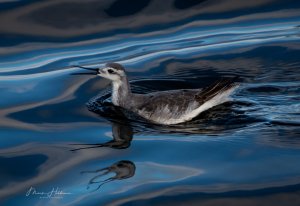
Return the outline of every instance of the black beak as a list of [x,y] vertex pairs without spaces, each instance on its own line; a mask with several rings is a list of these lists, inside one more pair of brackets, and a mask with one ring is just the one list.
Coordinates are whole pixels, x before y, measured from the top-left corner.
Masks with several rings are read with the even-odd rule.
[[83,72],[73,73],[70,75],[95,75],[99,74],[99,69],[94,68],[90,68],[76,65],[72,65],[72,67],[76,67],[91,71],[94,71],[92,72]]

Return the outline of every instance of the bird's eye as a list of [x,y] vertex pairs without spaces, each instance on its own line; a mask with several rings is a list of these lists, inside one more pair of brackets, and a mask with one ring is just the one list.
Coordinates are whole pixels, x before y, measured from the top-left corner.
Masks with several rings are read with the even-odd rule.
[[109,72],[107,73],[114,74],[115,72],[115,71],[111,69],[106,70]]

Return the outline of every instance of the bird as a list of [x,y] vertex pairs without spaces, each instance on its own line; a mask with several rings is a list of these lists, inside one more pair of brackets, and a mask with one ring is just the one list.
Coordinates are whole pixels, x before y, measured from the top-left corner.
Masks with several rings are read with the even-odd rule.
[[76,67],[91,71],[92,72],[74,73],[77,74],[81,74],[96,75],[112,81],[112,93],[111,98],[112,104],[132,112],[153,123],[163,125],[174,125],[187,122],[193,119],[203,112],[215,106],[230,100],[230,95],[239,87],[239,83],[235,82],[236,78],[222,79],[204,88],[192,89],[181,89],[162,91],[158,91],[145,94],[140,94],[132,92],[124,66],[118,63],[113,62],[107,63],[104,67],[96,68],[91,68],[78,65],[75,65]]

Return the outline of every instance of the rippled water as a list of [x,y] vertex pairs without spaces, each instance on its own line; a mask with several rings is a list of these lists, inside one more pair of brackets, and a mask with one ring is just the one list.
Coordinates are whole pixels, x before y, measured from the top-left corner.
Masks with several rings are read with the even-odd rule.
[[[171,204],[176,205],[300,205],[300,199],[300,42],[300,1],[261,0],[255,1],[214,0],[202,1],[159,0],[73,1],[68,0],[54,1],[22,1],[0,0],[0,86],[1,90],[0,113],[0,199],[1,205],[157,205]],[[127,68],[133,90],[140,93],[173,89],[204,87],[223,77],[239,76],[242,85],[230,101],[206,111],[189,123],[170,126],[153,125],[133,117],[125,118],[121,110],[110,103],[110,88],[107,80],[91,76],[73,76],[69,74],[80,70],[70,65],[100,66],[113,61],[121,63]],[[49,192],[55,188],[68,194],[53,196],[46,198],[32,192]]]

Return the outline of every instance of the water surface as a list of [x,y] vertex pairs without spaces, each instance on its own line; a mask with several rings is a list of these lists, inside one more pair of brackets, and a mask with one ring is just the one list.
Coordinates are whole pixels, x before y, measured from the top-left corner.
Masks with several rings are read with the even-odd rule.
[[[0,1],[0,87],[1,91],[0,114],[0,203],[7,206],[28,205],[171,205],[300,205],[300,199],[300,60],[300,3],[296,1],[263,0],[255,1],[189,1],[169,0],[162,4],[160,0],[129,1],[120,0],[112,1]],[[113,106],[110,101],[110,86],[107,80],[91,76],[73,76],[69,74],[80,71],[70,65],[101,66],[107,62],[119,62],[125,66],[134,92],[143,93],[173,89],[205,87],[221,78],[239,76],[241,85],[230,101],[206,111],[191,122],[172,126],[153,125],[132,116],[125,118],[120,109]],[[43,198],[38,194],[33,194],[33,188],[38,192],[49,192],[57,189],[68,194]]]

